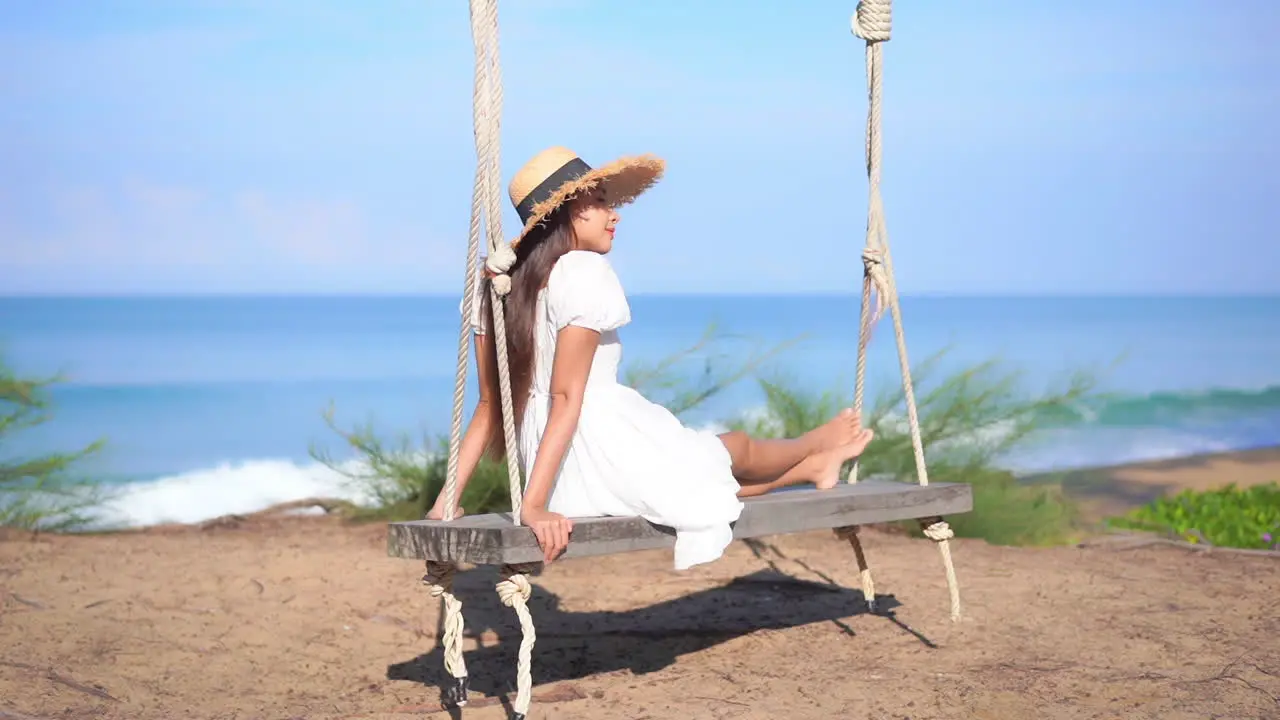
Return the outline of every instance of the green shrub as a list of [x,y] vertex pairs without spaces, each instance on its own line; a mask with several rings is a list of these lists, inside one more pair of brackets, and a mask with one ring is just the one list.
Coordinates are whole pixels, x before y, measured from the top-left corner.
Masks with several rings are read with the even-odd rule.
[[[974,508],[972,512],[946,517],[947,522],[958,536],[980,538],[997,545],[1039,546],[1059,544],[1072,539],[1079,515],[1075,502],[1064,493],[1060,485],[1051,484],[1032,486],[1019,483],[1012,473],[988,468],[974,468],[962,473],[953,473],[947,481],[970,483],[972,487]],[[915,534],[920,534],[917,524],[913,522],[899,524]]]
[[[347,447],[357,455],[357,461],[337,462],[323,449],[313,445],[309,453],[313,458],[348,478],[369,500],[352,513],[353,519],[399,521],[423,518],[443,488],[447,477],[448,437],[435,438],[433,452],[416,449],[405,439],[396,449],[388,448],[377,436],[371,424],[361,424],[349,431],[337,427],[332,406],[323,415],[328,426],[342,437]],[[510,510],[510,502],[506,464],[485,458],[481,460],[459,501],[465,512],[472,514]]]
[[[941,353],[915,367],[918,411],[932,481],[970,483],[974,492],[974,512],[947,519],[957,535],[982,538],[998,544],[1051,544],[1069,539],[1076,515],[1075,506],[1054,483],[1025,485],[997,466],[998,458],[1024,440],[1054,413],[1064,413],[1090,393],[1093,381],[1083,374],[1070,378],[1063,389],[1037,394],[1020,389],[1019,373],[1001,370],[995,360],[978,364],[932,383]],[[375,499],[362,515],[369,519],[392,520],[422,517],[444,485],[447,456],[447,439],[434,440],[435,453],[426,453],[405,442],[394,452],[386,449],[367,424],[347,433],[334,426],[331,409],[325,417],[359,458],[357,463],[336,463],[313,448],[312,455],[351,478]],[[650,366],[632,366],[622,380],[678,415],[687,414],[752,372],[789,343],[766,349],[713,353],[710,347],[723,337],[712,328],[693,346]],[[804,393],[791,382],[777,377],[758,381],[766,401],[764,413],[725,422],[730,429],[740,429],[760,437],[795,437],[820,425],[851,403],[852,390]],[[914,483],[916,471],[911,439],[902,417],[903,392],[895,376],[891,389],[866,406],[864,420],[878,435],[860,460],[860,475],[886,475]],[[468,513],[504,511],[510,508],[505,464],[483,461],[460,500]],[[685,370],[691,362],[702,365],[691,381]],[[914,523],[901,525],[919,533]]]
[[20,378],[4,361],[0,359],[0,459],[0,526],[32,530],[67,531],[86,527],[92,520],[90,510],[100,505],[107,497],[101,485],[91,480],[73,475],[74,465],[101,449],[103,442],[99,441],[77,451],[22,458],[10,453],[13,435],[48,422],[52,417],[51,389],[59,378]]
[[[1076,505],[1055,482],[1026,486],[996,464],[1003,455],[1027,439],[1049,417],[1062,412],[1091,395],[1095,380],[1083,373],[1070,376],[1062,388],[1034,394],[1021,387],[1021,375],[1015,371],[1001,369],[997,360],[982,362],[932,382],[943,352],[922,361],[913,371],[918,416],[930,482],[964,482],[973,486],[974,511],[946,519],[958,536],[980,537],[992,543],[1017,545],[1062,543],[1072,536],[1077,515]],[[859,460],[859,476],[889,476],[905,482],[916,482],[917,471],[900,380],[895,379],[892,388],[864,404],[864,423],[876,432],[876,437]],[[732,422],[729,426],[761,437],[794,437],[822,424],[841,408],[852,404],[852,387],[845,395],[831,390],[819,394],[799,392],[787,380],[775,379],[759,380],[767,401],[763,416]],[[915,522],[898,525],[918,534]]]
[[1217,546],[1256,549],[1274,549],[1280,545],[1280,485],[1272,483],[1242,489],[1232,485],[1209,491],[1185,490],[1173,496],[1161,498],[1107,522],[1113,527],[1156,532],[1171,535],[1190,543],[1207,543]]

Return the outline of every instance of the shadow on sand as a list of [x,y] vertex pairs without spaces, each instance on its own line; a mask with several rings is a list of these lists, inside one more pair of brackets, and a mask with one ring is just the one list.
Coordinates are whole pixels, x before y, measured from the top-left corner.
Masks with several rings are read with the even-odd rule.
[[[560,598],[535,582],[529,604],[536,628],[532,675],[534,687],[621,670],[642,674],[664,669],[678,658],[760,630],[778,630],[825,622],[851,637],[856,634],[846,620],[869,612],[862,591],[843,587],[798,560],[789,561],[815,573],[823,582],[800,579],[782,571],[766,552],[784,557],[776,547],[757,541],[745,541],[768,567],[718,586],[645,607],[622,611],[571,612],[560,609]],[[514,612],[501,605],[489,581],[488,591],[471,592],[459,586],[469,638],[488,632],[498,636],[499,643],[465,652],[470,691],[491,697],[514,693],[516,654],[521,638]],[[438,642],[432,651],[387,667],[387,679],[418,682],[439,687],[443,696],[452,681],[443,668],[443,650]],[[928,647],[936,647],[929,639],[897,620],[894,609],[902,606],[892,595],[877,595],[874,615],[885,617]],[[468,575],[491,575],[497,581],[496,568],[477,568]]]

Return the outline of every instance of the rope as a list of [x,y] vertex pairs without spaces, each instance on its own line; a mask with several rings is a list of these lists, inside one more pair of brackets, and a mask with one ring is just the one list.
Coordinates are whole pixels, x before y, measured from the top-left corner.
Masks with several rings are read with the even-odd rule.
[[[477,179],[476,196],[482,198],[488,249],[486,267],[494,277],[489,284],[494,330],[492,341],[496,349],[509,486],[513,523],[521,525],[523,485],[519,465],[519,450],[512,397],[504,308],[504,299],[511,289],[509,271],[516,259],[515,253],[505,241],[502,231],[500,185],[500,121],[502,110],[502,87],[499,42],[497,0],[470,0],[473,41],[475,48],[477,93],[473,109],[475,123],[477,158]],[[503,604],[514,609],[519,619],[523,638],[518,655],[517,678],[517,697],[514,703],[516,718],[524,719],[531,701],[532,680],[531,673],[532,648],[536,639],[535,627],[527,606],[532,589],[526,574],[537,568],[536,564],[503,565],[503,579],[496,587]],[[475,216],[479,203],[473,205],[473,224]]]
[[[500,126],[502,92],[496,0],[470,0],[470,17],[475,56],[473,95],[473,123],[477,160],[474,182],[458,346],[446,481],[444,521],[455,519],[463,405],[469,358],[470,322],[476,300],[476,276],[482,213],[488,249],[487,267],[495,276],[489,284],[494,322],[493,338],[497,355],[509,484],[514,522],[520,524],[522,491],[511,390],[503,299],[511,289],[507,273],[516,257],[503,238],[500,191]],[[467,673],[461,647],[464,628],[461,603],[452,591],[454,564],[428,560],[423,583],[431,588],[431,596],[444,598],[443,639],[446,670],[455,678],[455,684],[446,694],[446,704],[463,707],[467,699]],[[497,586],[503,603],[516,609],[524,636],[519,658],[517,712],[522,719],[527,712],[531,693],[531,653],[535,635],[532,619],[525,604],[532,590],[521,566],[504,567],[505,580]]]
[[446,694],[446,702],[460,706],[465,705],[467,698],[467,671],[462,651],[462,643],[464,627],[460,601],[453,593],[453,579],[456,569],[453,564],[435,561],[427,561],[427,573],[422,579],[422,583],[430,588],[431,597],[442,597],[445,607],[442,638],[446,670],[455,678],[455,684]]
[[932,540],[937,544],[942,558],[949,591],[951,607],[951,618],[954,622],[960,619],[960,603],[958,583],[948,540],[954,537],[954,532],[941,517],[920,521],[920,525],[925,536]]
[[[865,60],[868,83],[868,112],[866,132],[866,158],[869,192],[866,244],[863,253],[864,273],[855,394],[855,409],[860,412],[864,395],[866,347],[871,325],[880,314],[878,306],[874,316],[869,306],[873,287],[881,303],[887,304],[892,318],[918,480],[921,486],[928,486],[928,476],[891,256],[880,188],[882,151],[881,126],[881,105],[883,70],[883,43],[891,39],[892,0],[859,0],[851,25],[853,34],[866,42]],[[938,545],[946,573],[950,596],[952,621],[959,621],[961,608],[957,581],[948,542],[953,533],[942,518],[935,518],[925,529],[926,535]],[[852,481],[856,482],[856,475],[851,474]],[[863,571],[869,581],[869,571]]]
[[514,420],[514,409],[511,394],[507,348],[504,339],[506,335],[505,321],[498,288],[491,287],[497,352],[505,443],[509,490],[513,524],[521,526],[522,500],[522,481],[518,462],[519,454],[518,443]]
[[511,391],[504,304],[503,300],[510,290],[510,279],[507,272],[514,263],[516,256],[504,240],[501,219],[500,174],[500,123],[503,97],[500,61],[497,0],[470,0],[473,40],[476,50],[476,82],[483,86],[484,92],[474,104],[478,173],[482,178],[485,224],[489,256],[485,266],[495,275],[490,285],[494,330],[493,342],[496,349],[510,498],[513,522],[520,526],[523,486],[519,465],[518,444]]
[[[879,128],[880,116],[882,42],[891,39],[891,0],[861,0],[852,19],[852,33],[866,41],[866,58],[869,96],[866,135],[866,159],[869,184],[869,198],[866,242],[862,255],[864,266],[858,348],[856,364],[854,410],[861,414],[865,396],[866,352],[872,329],[881,314],[881,304],[890,294],[889,280],[881,269],[881,259],[888,250],[879,185],[881,152]],[[849,479],[856,483],[859,465],[856,460]],[[904,372],[904,387],[910,385],[909,366]],[[917,425],[912,422],[913,439],[918,436]],[[918,458],[918,468],[924,462],[921,454]],[[875,301],[875,310],[871,309],[873,297]]]
[[[480,223],[482,202],[484,195],[484,173],[478,163],[473,182],[473,192],[465,271],[453,399],[449,451],[446,480],[443,491],[445,495],[445,510],[443,520],[453,521],[457,495],[457,479],[462,429],[463,408],[468,370],[469,352],[472,329],[471,325],[476,299],[476,268],[479,256]],[[481,78],[477,76],[473,88],[473,107],[478,114],[484,85]],[[473,121],[478,124],[477,116]]]
[[849,542],[854,552],[859,569],[860,581],[864,597],[870,612],[874,613],[876,608],[875,603],[875,590],[874,583],[868,563],[858,535],[858,526],[849,526],[836,529],[836,534]]
[[527,576],[538,568],[538,562],[525,564],[507,564],[502,567],[503,580],[497,584],[496,589],[503,605],[514,609],[519,620],[522,634],[522,639],[518,654],[517,683],[517,696],[512,706],[517,718],[522,720],[526,715],[530,707],[532,686],[531,667],[532,650],[536,640],[535,628],[527,603],[533,590]]
[[[477,162],[474,178],[455,377],[448,462],[444,491],[446,503],[444,520],[452,521],[457,497],[457,474],[461,443],[463,408],[468,367],[471,325],[476,299],[476,270],[478,262],[482,214],[491,255],[494,235],[501,237],[500,211],[495,210],[498,169],[496,165],[496,139],[499,135],[498,111],[494,106],[494,93],[501,93],[500,83],[496,87],[491,81],[489,53],[496,53],[496,4],[481,0],[471,4],[471,27],[476,61],[473,85],[473,132],[476,144]],[[509,293],[509,278],[504,277],[505,283],[499,294]],[[492,259],[485,264],[492,266]]]
[[[451,522],[455,517],[463,408],[468,371],[469,345],[476,292],[476,268],[479,256],[480,221],[483,201],[489,200],[493,174],[492,161],[485,162],[492,153],[490,148],[495,131],[490,109],[492,92],[484,57],[490,38],[483,33],[476,1],[471,8],[472,32],[476,58],[476,69],[473,85],[473,123],[478,159],[473,182],[473,191],[456,362],[448,461],[444,488],[445,504],[443,519]],[[446,704],[465,706],[467,698],[467,673],[462,651],[464,624],[461,603],[451,589],[456,567],[450,563],[427,561],[427,573],[421,581],[431,589],[431,597],[443,597],[443,640],[445,669],[455,678],[455,685],[446,692]]]

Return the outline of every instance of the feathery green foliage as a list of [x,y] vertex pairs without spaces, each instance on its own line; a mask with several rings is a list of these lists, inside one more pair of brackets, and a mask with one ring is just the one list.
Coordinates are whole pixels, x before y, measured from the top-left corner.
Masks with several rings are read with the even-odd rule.
[[[1075,515],[1073,503],[1053,484],[1022,485],[995,464],[998,458],[1027,438],[1045,418],[1064,412],[1091,393],[1093,380],[1082,374],[1070,377],[1063,388],[1035,395],[1023,391],[1017,372],[1002,371],[996,361],[982,363],[933,381],[942,353],[919,364],[915,370],[917,403],[931,481],[970,483],[974,488],[975,510],[947,519],[958,535],[980,537],[1000,544],[1044,544],[1060,542],[1070,535]],[[339,464],[313,448],[312,455],[358,482],[376,499],[364,517],[388,520],[421,518],[445,484],[447,439],[433,440],[434,454],[405,443],[390,451],[367,424],[346,432],[335,427],[331,409],[325,417],[357,455],[357,464]],[[748,377],[794,341],[762,350],[712,353],[713,345],[728,338],[711,329],[693,345],[653,365],[631,367],[622,380],[679,416],[696,409],[738,381]],[[809,394],[783,378],[758,379],[765,401],[765,412],[729,421],[726,426],[762,437],[795,437],[818,426],[852,403],[852,389]],[[906,423],[901,385],[895,382],[892,390],[882,394],[864,410],[864,420],[878,435],[860,460],[860,476],[887,475],[906,481],[915,482],[914,452]],[[483,460],[460,501],[468,514],[510,509],[505,464]],[[688,364],[701,361],[703,370],[690,381]]]
[[[1022,485],[1012,474],[997,467],[998,460],[1027,439],[1049,417],[1062,414],[1093,393],[1094,379],[1080,372],[1068,378],[1062,388],[1034,394],[1022,387],[1021,376],[1017,371],[1003,370],[994,359],[968,367],[934,381],[945,353],[938,353],[918,365],[912,372],[926,468],[930,482],[966,482],[974,488],[974,511],[947,519],[952,528],[960,536],[981,537],[998,544],[1050,544],[1064,541],[1071,535],[1076,517],[1075,505],[1056,484]],[[904,391],[899,380],[890,389],[864,404],[863,422],[877,434],[858,462],[859,476],[889,476],[905,482],[918,482],[915,455],[906,415]],[[759,380],[767,402],[764,414],[729,425],[760,437],[794,437],[822,424],[841,408],[852,404],[852,387],[845,396],[833,390],[814,395],[797,390],[793,383],[778,378]],[[913,523],[902,525],[918,532]]]
[[73,452],[51,453],[33,457],[20,457],[11,452],[15,435],[48,422],[52,417],[51,388],[59,382],[59,378],[32,378],[20,376],[0,358],[0,526],[47,531],[66,531],[82,528],[91,521],[88,511],[101,503],[107,496],[99,484],[73,474],[74,465],[101,449],[103,442],[99,441]]

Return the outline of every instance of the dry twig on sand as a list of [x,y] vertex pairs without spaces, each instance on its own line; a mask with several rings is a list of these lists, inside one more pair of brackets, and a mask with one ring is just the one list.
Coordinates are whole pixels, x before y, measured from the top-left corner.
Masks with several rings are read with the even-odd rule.
[[1168,537],[1158,536],[1126,534],[1116,534],[1081,542],[1076,546],[1082,548],[1103,548],[1121,550],[1128,550],[1157,545],[1167,545],[1204,553],[1225,553],[1280,558],[1280,550],[1273,550],[1227,547],[1214,545],[1206,540],[1200,535],[1200,542],[1189,542]]
[[[121,701],[100,688],[79,682],[61,674],[52,668],[42,668],[32,664],[0,660],[0,665],[41,673],[50,681],[83,693],[106,700],[117,702]],[[0,720],[3,720],[3,715],[0,715]]]
[[231,526],[242,522],[274,516],[312,508],[320,508],[326,514],[331,514],[347,512],[353,508],[353,504],[347,501],[332,498],[312,497],[276,504],[255,512],[244,514],[230,514],[216,517],[200,523],[198,527],[202,529]]

